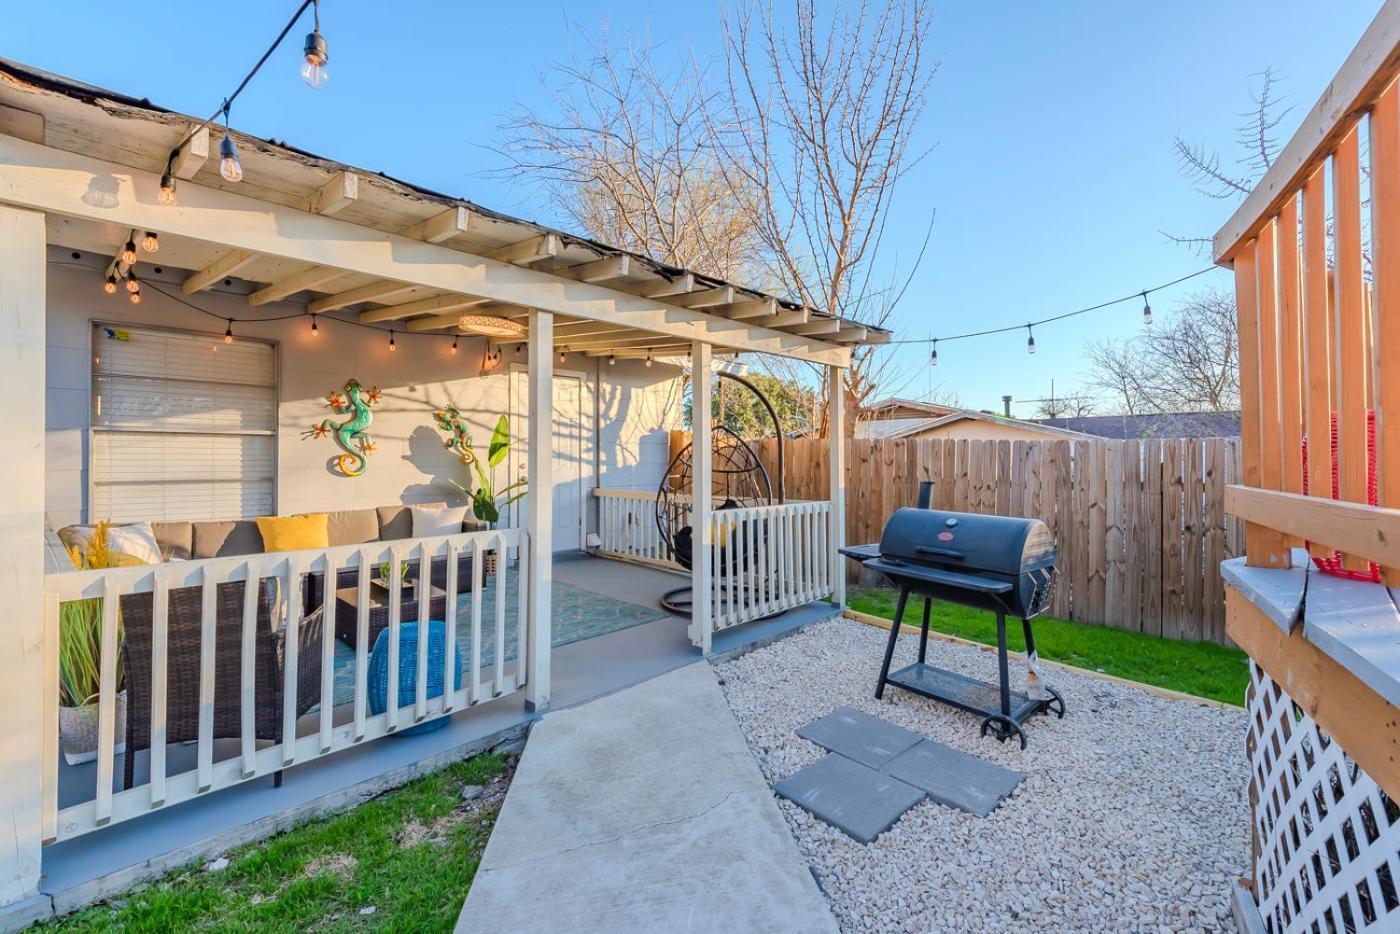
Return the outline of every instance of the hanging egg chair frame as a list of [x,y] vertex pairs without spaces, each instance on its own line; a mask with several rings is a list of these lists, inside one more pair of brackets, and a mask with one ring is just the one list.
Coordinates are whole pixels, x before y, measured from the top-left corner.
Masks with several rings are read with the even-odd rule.
[[[712,465],[711,494],[722,483],[724,499],[713,511],[785,503],[784,440],[777,412],[769,399],[754,383],[736,374],[719,371],[718,376],[741,385],[755,396],[771,419],[776,440],[776,488],[751,444],[725,425],[714,425],[711,434]],[[659,533],[674,561],[687,571],[693,568],[693,529],[691,525],[693,443],[682,448],[669,463],[656,497],[655,519]],[[714,570],[721,578],[721,588],[728,587],[726,580],[737,562],[739,569],[748,569],[752,556],[748,542],[737,542],[719,550],[718,565]],[[693,588],[688,585],[664,593],[659,602],[662,608],[673,614],[689,617],[693,614]]]

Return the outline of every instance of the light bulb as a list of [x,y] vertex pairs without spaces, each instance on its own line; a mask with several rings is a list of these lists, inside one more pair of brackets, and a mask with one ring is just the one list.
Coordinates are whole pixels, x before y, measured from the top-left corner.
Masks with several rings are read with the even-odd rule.
[[129,299],[132,304],[140,304],[142,297],[139,288],[129,294]]
[[454,354],[458,353],[458,338],[455,336],[451,346],[450,352]]
[[328,60],[328,47],[325,39],[317,28],[307,35],[304,47],[304,62],[301,69],[301,75],[306,84],[313,89],[319,89],[325,86],[329,79],[325,66]]
[[1027,326],[1028,332],[1027,352],[1033,355],[1036,351],[1036,343],[1033,334],[1029,325]]
[[312,313],[311,318],[311,325],[310,329],[313,336],[318,335],[319,331],[316,315]]
[[231,327],[232,323],[232,319],[229,319],[223,340],[227,344],[233,343],[234,339]]
[[394,332],[390,331],[388,346],[391,352],[396,352],[397,349],[395,339]]
[[153,232],[147,231],[144,236],[142,247],[145,252],[150,253],[156,253],[159,249],[159,244],[158,235]]
[[561,348],[559,355],[559,363],[564,364],[566,361],[566,349]]
[[1150,304],[1148,302],[1146,292],[1143,293],[1144,305],[1142,315],[1144,325],[1152,325],[1152,310]]
[[649,368],[653,365],[653,361],[649,351],[645,359],[644,365]]
[[122,262],[129,266],[135,262],[137,257],[135,241],[129,239],[124,246],[120,257]]
[[176,202],[176,181],[174,177],[170,172],[165,172],[161,178],[158,199],[160,204],[164,206],[173,206]]
[[245,177],[239,158],[236,146],[231,136],[227,132],[223,137],[220,144],[220,174],[227,181],[233,183],[239,182]]
[[609,360],[609,365],[613,367],[616,363],[616,359],[615,355],[610,355]]
[[125,286],[126,290],[130,293],[134,293],[139,292],[140,287],[139,282],[132,272],[129,271],[126,277]]
[[930,365],[935,367],[938,363],[938,353],[935,340],[932,346],[931,352]]
[[118,285],[117,277],[113,274],[109,274],[106,278],[103,288],[106,294],[113,294],[117,291]]

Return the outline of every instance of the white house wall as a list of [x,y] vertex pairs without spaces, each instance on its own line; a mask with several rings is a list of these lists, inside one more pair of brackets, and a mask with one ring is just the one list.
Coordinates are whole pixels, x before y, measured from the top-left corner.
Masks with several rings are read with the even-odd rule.
[[[488,376],[481,373],[484,340],[462,338],[454,356],[448,338],[399,333],[392,353],[384,334],[321,317],[318,335],[312,335],[306,318],[259,324],[235,323],[235,335],[272,341],[277,344],[279,379],[277,510],[281,514],[419,502],[462,501],[451,480],[464,478],[464,467],[444,445],[431,414],[449,401],[459,406],[483,452],[498,415],[509,412],[508,367],[518,356],[508,347],[502,364]],[[223,324],[147,287],[140,305],[131,304],[124,293],[104,294],[96,270],[49,265],[46,470],[46,509],[54,525],[101,519],[88,514],[88,455],[91,401],[91,321],[153,326],[210,334],[210,353],[222,347]],[[634,361],[607,362],[570,355],[575,362],[598,368],[598,408],[602,420],[594,476],[587,481],[650,490],[658,485],[666,465],[667,432],[681,420],[677,369]],[[324,397],[353,377],[383,392],[369,432],[376,446],[366,473],[349,479],[331,469],[339,450],[329,438],[309,440],[302,435],[314,423],[333,416]],[[189,301],[217,314],[272,317],[302,310],[299,306],[279,303],[251,309],[243,297],[205,291]],[[160,287],[179,295],[178,284]]]

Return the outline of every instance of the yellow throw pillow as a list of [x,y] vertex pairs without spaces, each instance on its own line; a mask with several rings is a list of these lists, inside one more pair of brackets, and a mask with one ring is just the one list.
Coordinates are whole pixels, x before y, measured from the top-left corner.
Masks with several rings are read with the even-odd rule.
[[315,513],[286,517],[257,517],[256,522],[262,538],[265,552],[278,552],[329,547],[328,513]]

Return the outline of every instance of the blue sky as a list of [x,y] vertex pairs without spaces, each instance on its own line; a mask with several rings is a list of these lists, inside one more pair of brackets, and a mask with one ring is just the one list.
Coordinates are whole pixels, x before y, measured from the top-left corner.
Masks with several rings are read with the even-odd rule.
[[[1235,206],[1198,195],[1179,173],[1171,146],[1175,133],[1221,148],[1230,159],[1239,114],[1250,107],[1251,75],[1273,65],[1292,111],[1279,133],[1286,140],[1381,6],[1378,0],[1116,3],[1025,2],[935,3],[931,53],[939,63],[920,136],[934,151],[905,182],[886,237],[889,261],[911,261],[931,209],[937,212],[932,243],[895,322],[901,337],[937,336],[1045,317],[1164,282],[1208,264],[1160,233],[1211,234]],[[719,14],[731,1],[515,3],[323,0],[322,26],[330,44],[330,86],[315,93],[299,82],[300,26],[239,101],[232,120],[241,129],[541,221],[553,222],[533,188],[482,175],[501,161],[490,149],[502,116],[518,103],[542,103],[548,61],[568,58],[579,30],[620,34],[701,58],[719,53]],[[125,9],[109,3],[2,1],[6,24],[2,55],[202,116],[213,110],[281,26],[294,3],[251,0],[238,4],[148,1]],[[952,393],[968,406],[999,408],[1003,392],[1022,400],[1075,390],[1088,340],[1132,334],[1140,325],[1140,304],[1129,304],[1037,330],[1038,354],[1027,356],[1023,332],[940,346],[940,366],[930,371],[923,344],[899,349],[905,394]],[[1229,275],[1217,271],[1187,286],[1229,286]],[[1158,313],[1169,311],[1180,289],[1153,298]]]

